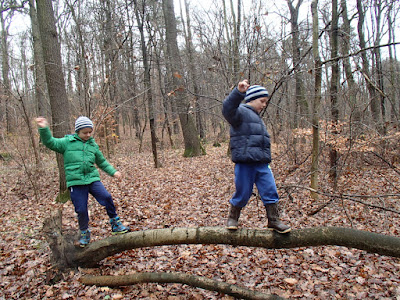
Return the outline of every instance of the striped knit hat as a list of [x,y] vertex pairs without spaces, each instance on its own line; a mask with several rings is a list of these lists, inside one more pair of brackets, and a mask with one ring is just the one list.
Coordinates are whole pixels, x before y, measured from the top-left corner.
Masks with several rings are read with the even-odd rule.
[[77,132],[82,129],[87,128],[93,128],[93,122],[88,118],[84,116],[81,116],[77,118],[75,122],[75,132]]
[[244,98],[246,103],[255,100],[259,98],[265,97],[269,97],[268,91],[263,87],[259,85],[253,85],[248,88],[246,92],[245,98]]

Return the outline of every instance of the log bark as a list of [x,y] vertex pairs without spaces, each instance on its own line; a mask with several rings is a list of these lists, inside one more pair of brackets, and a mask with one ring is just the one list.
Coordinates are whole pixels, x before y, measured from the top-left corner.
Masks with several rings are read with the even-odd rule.
[[212,291],[223,293],[232,296],[236,298],[245,299],[285,299],[278,296],[255,291],[234,285],[210,279],[205,277],[185,274],[177,272],[167,273],[158,273],[147,272],[143,273],[138,273],[129,275],[117,276],[85,276],[80,279],[81,283],[88,285],[115,287],[124,286],[141,283],[148,283],[152,282],[163,283],[179,283]]
[[118,236],[112,236],[92,243],[84,249],[75,249],[64,255],[68,264],[72,264],[71,266],[89,267],[94,266],[103,259],[126,250],[145,247],[151,247],[165,245],[190,244],[224,244],[238,246],[260,247],[268,249],[285,249],[303,247],[322,246],[333,245],[359,249],[372,253],[396,257],[400,257],[400,238],[348,228],[334,227],[322,227],[293,230],[291,233],[283,235],[267,230],[260,230],[243,228],[236,231],[230,231],[222,227],[197,227],[192,228],[179,228],[157,229],[132,232]]

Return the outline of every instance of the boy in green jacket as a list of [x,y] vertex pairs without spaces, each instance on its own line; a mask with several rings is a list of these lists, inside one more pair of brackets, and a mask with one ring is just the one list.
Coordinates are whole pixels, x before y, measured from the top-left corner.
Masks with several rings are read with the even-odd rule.
[[54,151],[63,154],[64,162],[64,167],[67,185],[70,191],[71,199],[77,214],[80,232],[79,244],[82,248],[89,244],[90,238],[88,206],[88,200],[89,192],[103,206],[104,206],[109,217],[113,234],[127,233],[130,229],[122,224],[116,212],[112,197],[100,180],[100,175],[95,165],[111,176],[121,179],[122,175],[106,160],[92,136],[93,130],[93,123],[88,117],[80,116],[75,123],[75,134],[66,136],[62,138],[54,138],[49,128],[48,121],[42,117],[36,118],[41,140],[45,146]]

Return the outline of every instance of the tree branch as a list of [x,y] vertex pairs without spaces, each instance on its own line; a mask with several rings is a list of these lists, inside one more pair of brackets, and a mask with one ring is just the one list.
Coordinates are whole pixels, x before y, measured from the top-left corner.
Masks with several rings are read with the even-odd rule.
[[[374,208],[399,214],[400,214],[400,211],[398,211],[394,209],[388,208],[370,203],[367,203],[363,201],[356,199],[357,198],[372,198],[395,197],[400,197],[400,194],[394,194],[370,195],[361,195],[339,194],[334,194],[322,192],[305,186],[300,186],[290,185],[288,186],[284,186],[285,189],[290,187],[295,188],[302,188],[321,195],[333,198],[337,198],[344,199],[355,202]],[[313,215],[315,214],[328,205],[334,200],[332,199],[326,203],[309,214],[309,215]]]
[[384,162],[394,171],[398,174],[400,175],[400,171],[396,168],[396,166],[388,161],[383,157],[374,151],[369,151],[373,154],[379,158]]
[[179,283],[212,291],[223,293],[232,296],[236,298],[247,299],[285,299],[276,295],[266,294],[261,292],[255,291],[234,285],[210,279],[205,277],[186,274],[177,272],[165,273],[159,273],[146,272],[142,273],[137,273],[129,275],[117,276],[84,276],[80,278],[81,283],[88,285],[104,286],[115,287],[131,285],[141,283]]
[[321,65],[323,65],[331,62],[334,61],[351,57],[356,56],[361,53],[366,51],[384,47],[386,47],[398,45],[400,44],[400,42],[395,42],[391,43],[384,44],[378,45],[376,45],[364,48],[352,53],[347,54],[349,55],[339,56],[321,62]]

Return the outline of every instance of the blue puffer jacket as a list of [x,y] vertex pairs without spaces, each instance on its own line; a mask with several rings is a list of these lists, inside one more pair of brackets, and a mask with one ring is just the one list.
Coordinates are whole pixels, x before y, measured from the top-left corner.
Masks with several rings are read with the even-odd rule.
[[241,93],[236,87],[224,101],[223,104],[222,112],[225,118],[231,125],[230,132],[230,144],[232,159],[233,162],[238,163],[271,163],[270,138],[265,125],[257,112],[249,105],[241,103],[245,96],[245,93]]

